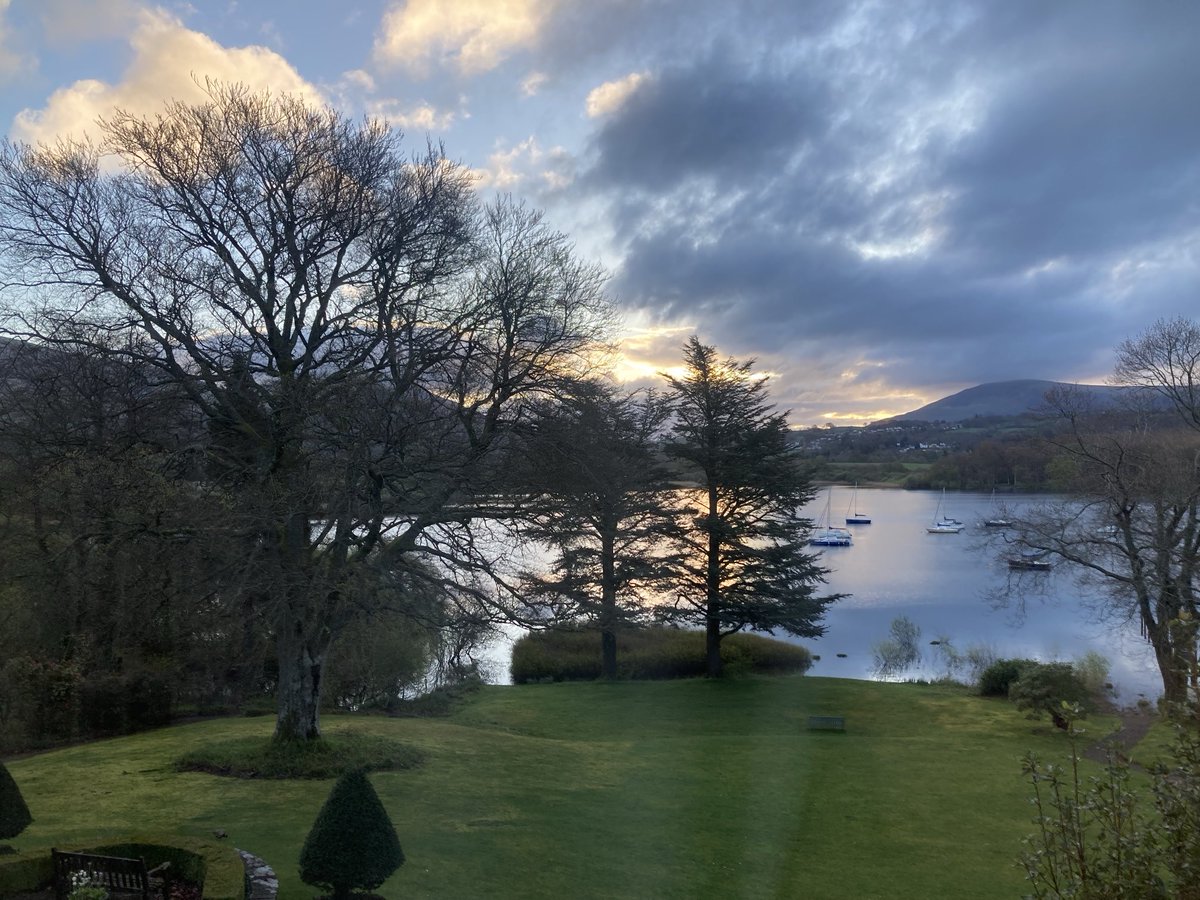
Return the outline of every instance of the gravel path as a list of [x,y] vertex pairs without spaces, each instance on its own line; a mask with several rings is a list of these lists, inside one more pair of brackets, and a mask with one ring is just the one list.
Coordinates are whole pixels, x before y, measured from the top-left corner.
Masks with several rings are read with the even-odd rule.
[[1107,750],[1109,745],[1115,745],[1122,758],[1128,760],[1129,753],[1148,732],[1157,717],[1152,712],[1136,708],[1125,708],[1117,711],[1121,719],[1121,726],[1103,739],[1085,748],[1083,755],[1087,758],[1103,764],[1108,761]]

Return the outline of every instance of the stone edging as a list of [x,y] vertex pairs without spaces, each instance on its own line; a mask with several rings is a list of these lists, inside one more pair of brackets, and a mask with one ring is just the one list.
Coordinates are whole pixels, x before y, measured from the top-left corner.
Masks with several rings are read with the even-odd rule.
[[237,850],[244,863],[247,879],[250,886],[250,892],[247,896],[247,900],[275,900],[278,893],[278,880],[272,868],[262,859],[246,851]]

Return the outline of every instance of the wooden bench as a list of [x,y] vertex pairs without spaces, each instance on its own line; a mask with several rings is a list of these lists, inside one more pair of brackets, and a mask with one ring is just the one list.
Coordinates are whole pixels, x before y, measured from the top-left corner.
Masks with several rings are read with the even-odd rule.
[[168,887],[162,875],[168,863],[148,871],[144,860],[87,853],[69,852],[52,849],[56,898],[65,900],[73,890],[72,877],[81,872],[87,875],[90,883],[101,886],[112,895],[123,896],[135,896],[147,900],[160,897],[164,900],[168,898]]
[[845,720],[843,716],[808,716],[808,729],[811,730],[845,732]]

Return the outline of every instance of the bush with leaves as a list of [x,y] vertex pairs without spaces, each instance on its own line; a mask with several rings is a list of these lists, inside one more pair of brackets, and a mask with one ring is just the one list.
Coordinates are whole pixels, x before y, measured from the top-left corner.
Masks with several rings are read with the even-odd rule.
[[335,900],[346,900],[354,889],[374,890],[406,861],[392,822],[365,774],[359,770],[342,775],[332,789],[303,845],[300,860],[300,877],[305,883],[330,889]]
[[979,693],[984,696],[998,696],[1007,697],[1012,684],[1018,680],[1025,669],[1037,665],[1037,661],[1026,659],[997,659],[980,672],[978,680]]
[[15,781],[3,763],[0,761],[0,841],[17,837],[32,821],[32,816]]
[[1021,709],[1030,710],[1030,718],[1038,718],[1040,714],[1048,714],[1057,728],[1068,729],[1071,719],[1066,710],[1072,706],[1078,710],[1077,715],[1081,716],[1092,708],[1092,696],[1084,682],[1071,664],[1056,662],[1052,663],[1036,663],[1026,667],[1016,681],[1011,684],[1008,697]]
[[1111,748],[1102,775],[1084,778],[1080,770],[1082,731],[1075,726],[1079,708],[1066,708],[1071,751],[1067,767],[1044,763],[1030,752],[1022,766],[1033,787],[1037,830],[1025,839],[1026,850],[1020,855],[1034,898],[1089,898],[1093,900],[1122,900],[1126,898],[1168,898],[1188,900],[1200,899],[1200,734],[1194,721],[1189,728],[1180,728],[1168,763],[1152,767],[1154,803],[1150,809],[1130,786],[1129,764]]

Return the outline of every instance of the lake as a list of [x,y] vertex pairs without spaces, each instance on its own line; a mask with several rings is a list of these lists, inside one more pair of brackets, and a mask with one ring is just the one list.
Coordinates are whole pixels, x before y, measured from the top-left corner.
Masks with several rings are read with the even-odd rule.
[[[913,676],[935,677],[939,672],[932,640],[944,634],[960,652],[973,645],[985,645],[1000,655],[1069,661],[1092,649],[1109,658],[1120,703],[1133,703],[1140,693],[1155,698],[1162,690],[1153,655],[1136,622],[1120,621],[1099,622],[1087,606],[1097,589],[1079,585],[1068,567],[1056,566],[1051,572],[1012,573],[990,541],[1003,540],[997,529],[981,527],[980,521],[997,515],[990,494],[946,493],[942,511],[966,524],[959,534],[928,534],[925,529],[934,519],[941,493],[884,489],[859,489],[857,509],[873,518],[871,525],[851,526],[853,546],[822,548],[830,589],[852,595],[831,607],[825,621],[828,630],[821,639],[798,641],[820,656],[810,675],[870,678],[873,645],[888,636],[891,619],[904,614],[922,629],[922,648],[927,660]],[[841,524],[851,497],[851,488],[833,487],[831,506],[834,524]],[[1025,611],[994,607],[995,593],[1011,581],[1013,600],[1024,600]],[[1002,500],[1009,510],[1054,498],[1033,495],[1007,495]],[[816,518],[823,514],[826,501],[823,495],[807,512]]]
[[[808,647],[819,658],[809,675],[863,679],[871,677],[873,645],[888,637],[892,619],[904,615],[921,628],[924,661],[905,677],[933,678],[941,673],[936,648],[928,642],[945,636],[960,653],[974,645],[986,646],[999,656],[1069,661],[1092,649],[1108,657],[1119,703],[1130,704],[1143,694],[1154,699],[1162,689],[1150,647],[1140,635],[1137,622],[1117,621],[1099,622],[1087,606],[1097,589],[1080,586],[1065,566],[1043,573],[1013,573],[989,543],[1002,539],[995,529],[981,527],[980,522],[996,514],[990,494],[946,493],[942,513],[966,523],[959,534],[928,534],[925,529],[934,519],[942,493],[893,489],[859,489],[856,509],[872,518],[872,524],[851,526],[853,545],[821,548],[830,591],[851,595],[830,607],[825,619],[826,635],[814,640],[780,637]],[[824,490],[806,511],[818,524],[829,504],[833,525],[843,524],[853,489],[837,486]],[[520,631],[511,628],[486,654],[492,682],[507,684],[511,641]],[[995,593],[1011,581],[1013,598],[1024,600],[1025,611],[995,607]],[[1050,499],[1042,495],[1006,495],[1002,501],[1010,509]]]

